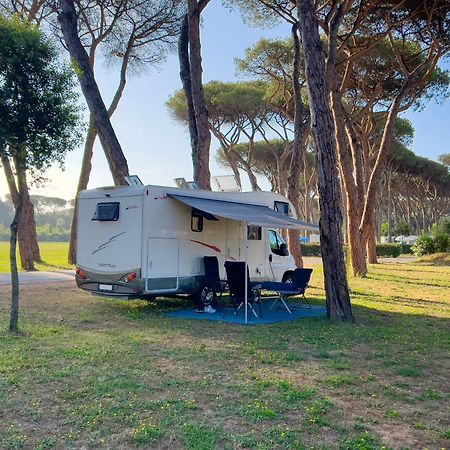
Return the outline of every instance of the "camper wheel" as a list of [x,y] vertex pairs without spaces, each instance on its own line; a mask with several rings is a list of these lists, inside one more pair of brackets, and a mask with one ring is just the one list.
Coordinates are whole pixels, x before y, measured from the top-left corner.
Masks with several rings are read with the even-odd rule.
[[210,305],[215,307],[217,302],[216,294],[214,290],[211,286],[207,285],[203,285],[197,292],[192,295],[192,298],[197,308],[198,307]]
[[291,272],[287,272],[283,275],[282,282],[285,283],[293,283],[293,272],[289,271]]

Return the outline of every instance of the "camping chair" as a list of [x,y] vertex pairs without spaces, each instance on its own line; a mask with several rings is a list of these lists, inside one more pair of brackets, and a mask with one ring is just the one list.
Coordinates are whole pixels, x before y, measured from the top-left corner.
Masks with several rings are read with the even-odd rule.
[[213,292],[215,297],[219,294],[220,299],[222,295],[225,290],[229,287],[227,282],[220,279],[219,266],[218,260],[216,256],[204,256],[203,259],[204,264],[205,280],[205,285],[210,288]]
[[[245,303],[245,280],[244,276],[245,272],[245,262],[239,262],[225,261],[225,267],[230,295],[230,300],[234,310],[234,314],[236,315],[240,309]],[[262,313],[259,290],[261,285],[250,283],[248,267],[247,265],[247,306],[256,318],[261,317],[262,319]],[[259,303],[259,309],[260,317],[256,312],[253,306],[255,303]],[[226,309],[224,315],[226,315]]]
[[305,291],[309,284],[313,269],[309,268],[298,268],[294,270],[292,281],[294,285],[297,290],[298,294],[296,295],[301,295],[307,304],[310,310],[312,308],[308,300],[305,296]]
[[293,307],[288,300],[289,297],[301,295],[306,302],[310,310],[311,306],[304,294],[309,282],[313,269],[308,268],[306,269],[297,268],[295,270],[290,278],[291,282],[264,282],[261,287],[265,290],[273,291],[278,294],[275,300],[270,307],[271,310],[278,302],[282,303],[290,314]]

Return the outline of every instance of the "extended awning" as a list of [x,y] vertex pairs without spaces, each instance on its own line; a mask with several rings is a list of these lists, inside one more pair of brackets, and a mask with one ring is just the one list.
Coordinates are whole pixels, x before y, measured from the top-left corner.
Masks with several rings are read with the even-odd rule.
[[290,229],[304,229],[317,232],[319,228],[318,226],[304,222],[298,220],[278,212],[266,206],[253,204],[206,198],[173,194],[167,195],[189,206],[216,216],[238,221],[246,222],[247,224],[268,227]]

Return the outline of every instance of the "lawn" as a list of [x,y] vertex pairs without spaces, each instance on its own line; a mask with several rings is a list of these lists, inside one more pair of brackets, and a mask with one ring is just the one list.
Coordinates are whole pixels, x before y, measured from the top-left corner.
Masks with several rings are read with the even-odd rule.
[[[351,279],[352,297],[357,324],[334,324],[323,318],[261,326],[242,326],[205,321],[185,320],[166,317],[165,312],[184,305],[184,300],[169,300],[121,302],[92,297],[68,284],[22,286],[21,336],[11,336],[6,331],[10,289],[0,290],[0,449],[92,448],[225,449],[424,449],[450,448],[449,379],[450,266],[382,264],[370,267],[370,276],[363,280]],[[310,294],[315,304],[323,304],[322,273],[316,265]]]
[[[36,264],[36,269],[42,271],[50,271],[64,269],[72,269],[74,266],[69,265],[67,261],[68,247],[68,243],[60,242],[41,242],[39,245],[41,252],[41,256],[44,262]],[[0,273],[5,273],[10,272],[9,253],[9,242],[0,242]],[[20,267],[20,260],[18,255],[19,269]]]

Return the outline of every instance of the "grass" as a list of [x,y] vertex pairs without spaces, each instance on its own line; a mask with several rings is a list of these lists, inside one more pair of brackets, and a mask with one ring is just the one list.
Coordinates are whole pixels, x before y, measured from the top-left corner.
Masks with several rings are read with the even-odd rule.
[[[270,325],[246,327],[206,321],[191,321],[167,317],[164,312],[187,305],[185,300],[160,299],[153,302],[107,300],[89,296],[69,283],[22,285],[21,334],[16,336],[6,333],[10,288],[0,291],[0,449],[87,448],[230,449],[358,449],[449,448],[450,434],[448,403],[450,294],[450,267],[392,263],[371,266],[368,279],[350,279],[356,324],[336,324],[324,319],[310,319]],[[322,270],[316,265],[309,296],[314,304],[323,304]]]
[[[36,263],[36,269],[42,271],[51,271],[63,269],[71,269],[75,267],[67,263],[68,247],[68,243],[60,242],[41,242],[39,245],[43,262],[43,263]],[[9,242],[0,242],[0,273],[6,273],[10,272],[9,253]],[[17,251],[19,267],[20,269],[20,259]]]

